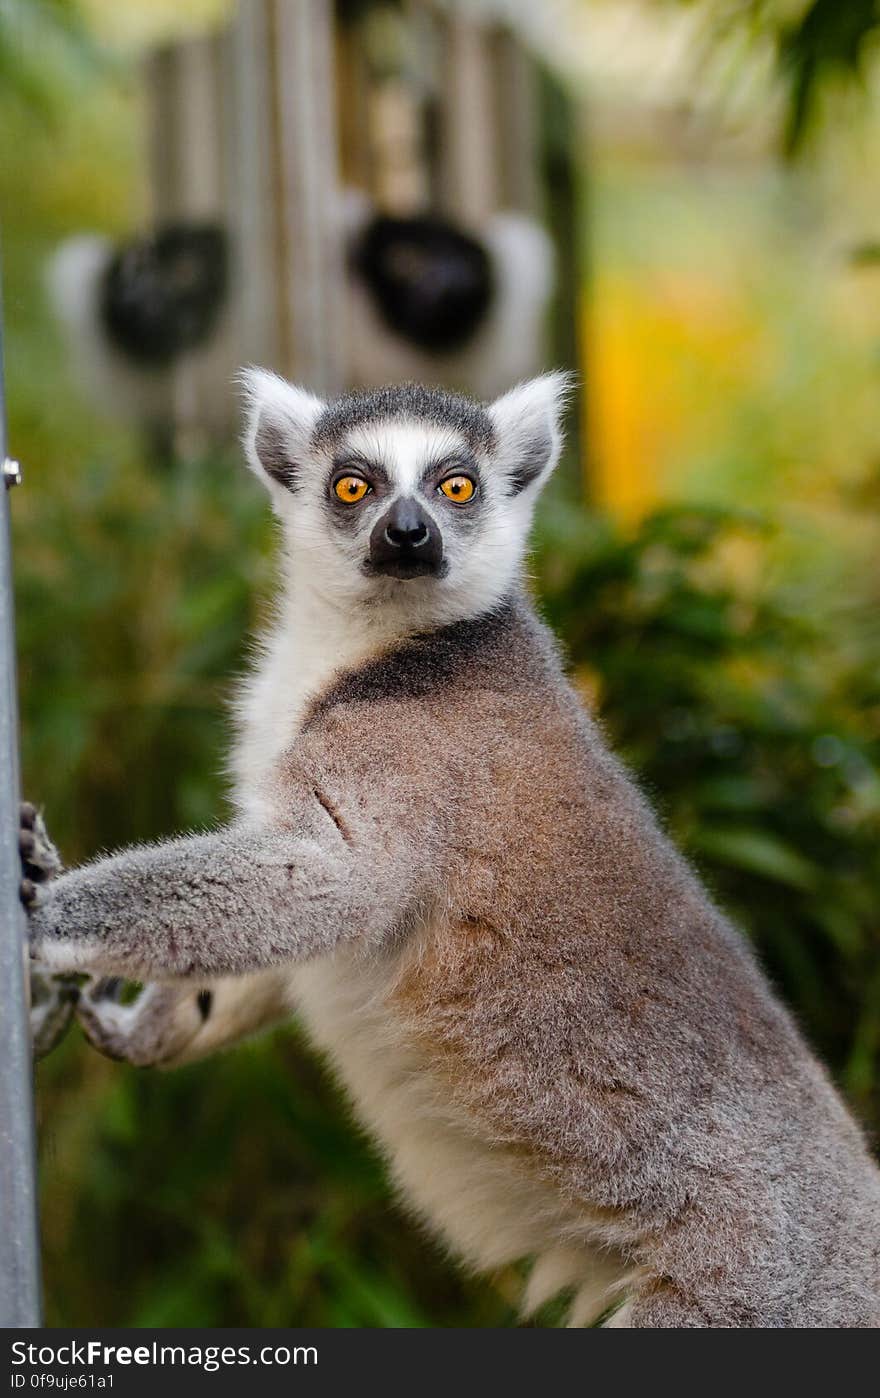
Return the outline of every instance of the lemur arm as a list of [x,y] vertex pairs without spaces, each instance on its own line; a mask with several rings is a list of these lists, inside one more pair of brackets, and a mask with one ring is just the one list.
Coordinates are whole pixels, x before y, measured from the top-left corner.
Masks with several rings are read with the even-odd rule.
[[348,820],[342,822],[330,801],[302,779],[284,792],[283,828],[259,829],[244,823],[150,847],[137,847],[74,870],[40,891],[31,913],[32,954],[53,972],[82,972],[140,980],[204,979],[245,974],[327,952],[344,938],[376,945],[397,923],[416,894],[416,871],[421,867],[380,789],[356,793]]

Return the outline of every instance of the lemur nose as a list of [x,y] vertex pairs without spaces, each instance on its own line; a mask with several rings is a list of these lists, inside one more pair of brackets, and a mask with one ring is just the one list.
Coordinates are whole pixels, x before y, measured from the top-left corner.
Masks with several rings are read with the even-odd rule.
[[396,503],[388,515],[384,531],[387,542],[395,548],[418,548],[427,542],[429,535],[427,524],[416,502],[410,499],[405,499]]
[[366,562],[367,571],[373,575],[385,575],[401,579],[424,576],[428,574],[441,575],[444,569],[443,538],[437,523],[416,497],[403,497],[392,502],[387,513],[378,520],[371,533],[369,558]]

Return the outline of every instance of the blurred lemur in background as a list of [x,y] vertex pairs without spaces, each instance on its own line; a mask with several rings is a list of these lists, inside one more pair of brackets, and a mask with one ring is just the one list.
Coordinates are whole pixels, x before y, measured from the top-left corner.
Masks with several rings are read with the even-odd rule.
[[[282,584],[276,616],[238,703],[239,735],[232,761],[237,817],[225,828],[123,852],[48,880],[53,854],[32,807],[22,831],[33,956],[52,973],[89,972],[95,979],[78,1006],[87,1037],[106,1053],[141,1064],[191,1061],[296,1010],[343,1080],[404,1198],[466,1264],[484,1271],[531,1258],[524,1313],[568,1288],[571,1323],[639,1327],[848,1327],[880,1324],[880,1176],[851,1117],[767,983],[742,935],[718,912],[567,683],[554,640],[536,616],[523,588],[524,551],[535,502],[559,455],[562,377],[551,375],[515,388],[490,406],[412,385],[323,402],[267,373],[248,373],[247,460],[268,489],[283,531]],[[148,983],[134,1005],[117,1004],[100,977],[124,977]]]
[[[351,384],[373,387],[400,378],[441,384],[467,384],[478,396],[492,397],[511,382],[531,374],[542,360],[543,327],[554,280],[552,242],[538,222],[516,212],[499,212],[489,219],[480,239],[435,213],[396,218],[376,211],[365,196],[349,189],[339,201],[338,217],[346,252],[346,362]],[[236,321],[235,248],[220,223],[170,222],[118,244],[99,234],[81,234],[63,241],[49,260],[46,276],[50,305],[66,336],[72,367],[98,411],[142,426],[154,457],[168,462],[174,456],[171,374],[180,365],[202,362],[219,351]],[[219,393],[202,428],[226,441],[230,417],[225,394]],[[228,380],[228,368],[219,365],[220,384]]]
[[230,290],[230,259],[227,235],[219,223],[183,221],[165,224],[118,244],[100,234],[80,234],[63,241],[49,260],[46,276],[49,302],[66,335],[72,367],[98,410],[140,425],[147,436],[153,459],[168,461],[174,456],[169,414],[170,371],[183,360],[205,353],[223,330]]

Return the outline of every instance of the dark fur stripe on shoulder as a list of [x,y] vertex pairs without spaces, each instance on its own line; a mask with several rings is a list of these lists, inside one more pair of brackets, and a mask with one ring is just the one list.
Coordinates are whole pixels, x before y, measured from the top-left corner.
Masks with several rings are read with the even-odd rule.
[[521,600],[512,597],[499,609],[472,620],[461,621],[415,637],[342,676],[313,701],[303,724],[303,731],[328,711],[341,705],[423,697],[454,685],[474,688],[489,683],[493,689],[514,688],[548,671],[546,645],[538,642],[543,628],[530,616]]

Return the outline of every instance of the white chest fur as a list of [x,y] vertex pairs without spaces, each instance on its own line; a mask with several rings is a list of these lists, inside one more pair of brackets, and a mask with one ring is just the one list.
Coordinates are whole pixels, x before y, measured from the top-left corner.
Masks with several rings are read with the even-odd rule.
[[263,816],[263,794],[266,783],[283,752],[291,745],[310,700],[329,685],[336,674],[367,659],[381,644],[371,632],[352,626],[350,618],[336,608],[322,605],[307,593],[299,602],[287,597],[280,605],[277,621],[259,643],[260,654],[255,669],[241,687],[236,704],[239,733],[232,755],[233,799],[241,812],[257,820]]

